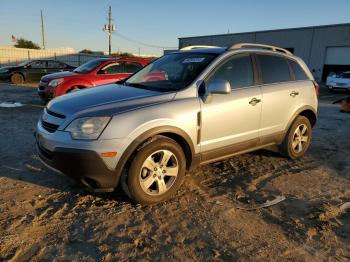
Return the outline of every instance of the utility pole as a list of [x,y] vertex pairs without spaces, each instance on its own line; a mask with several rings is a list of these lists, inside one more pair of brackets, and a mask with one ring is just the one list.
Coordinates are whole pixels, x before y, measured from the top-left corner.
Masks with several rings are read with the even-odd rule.
[[111,6],[109,6],[108,17],[108,24],[105,24],[103,30],[107,32],[108,33],[109,47],[109,55],[111,55],[111,34],[115,31],[115,27],[112,23],[112,13]]
[[41,26],[42,40],[42,46],[44,50],[45,48],[45,41],[44,28],[43,13],[41,9]]

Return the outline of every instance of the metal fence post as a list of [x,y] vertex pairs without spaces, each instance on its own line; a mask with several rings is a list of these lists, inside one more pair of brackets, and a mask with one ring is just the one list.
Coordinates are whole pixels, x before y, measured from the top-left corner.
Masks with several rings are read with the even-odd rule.
[[78,63],[79,67],[81,64],[81,60],[80,53],[78,53]]
[[54,59],[57,60],[57,56],[55,51],[54,55]]
[[28,60],[30,60],[30,51],[28,49]]

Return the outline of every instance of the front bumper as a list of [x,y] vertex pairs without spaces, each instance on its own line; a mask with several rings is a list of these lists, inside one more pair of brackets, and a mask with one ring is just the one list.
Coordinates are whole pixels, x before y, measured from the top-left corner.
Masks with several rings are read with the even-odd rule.
[[66,148],[56,148],[55,151],[49,151],[37,143],[36,145],[40,160],[53,169],[59,171],[73,179],[88,189],[97,192],[112,192],[116,186],[115,171],[108,169],[100,157],[94,151]]
[[53,89],[53,88],[48,87],[48,83],[40,81],[39,84],[37,91],[39,96],[43,101],[47,102],[53,98],[55,97],[55,93]]
[[6,81],[10,80],[10,73],[0,73],[0,80],[2,80]]
[[[58,130],[52,133],[45,131],[39,119],[37,126],[37,130],[35,135],[37,151],[41,161],[47,166],[72,178],[87,189],[96,192],[112,192],[118,185],[121,172],[117,172],[117,165],[128,144],[128,139],[93,140],[89,141],[75,140],[71,139],[70,133]],[[117,156],[108,158],[99,156],[103,152],[110,152],[112,151],[117,152]]]
[[327,87],[331,90],[341,90],[345,91],[349,90],[350,92],[350,86],[340,86],[334,85],[330,85]]

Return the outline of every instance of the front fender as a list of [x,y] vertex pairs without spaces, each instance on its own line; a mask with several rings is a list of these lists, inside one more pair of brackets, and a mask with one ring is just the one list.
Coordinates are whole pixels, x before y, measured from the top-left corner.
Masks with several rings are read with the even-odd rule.
[[59,87],[56,91],[57,95],[61,95],[66,94],[69,89],[75,86],[89,87],[93,86],[92,82],[82,79],[74,79],[66,81],[60,86]]

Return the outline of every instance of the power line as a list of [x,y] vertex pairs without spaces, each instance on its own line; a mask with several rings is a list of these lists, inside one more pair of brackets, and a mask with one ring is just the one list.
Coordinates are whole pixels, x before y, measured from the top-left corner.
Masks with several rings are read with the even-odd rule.
[[130,42],[131,42],[141,45],[145,46],[150,47],[161,49],[177,49],[177,47],[161,46],[156,45],[142,42],[128,37],[118,32],[114,33],[116,34],[120,37]]

